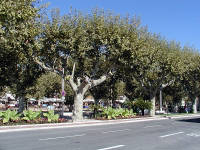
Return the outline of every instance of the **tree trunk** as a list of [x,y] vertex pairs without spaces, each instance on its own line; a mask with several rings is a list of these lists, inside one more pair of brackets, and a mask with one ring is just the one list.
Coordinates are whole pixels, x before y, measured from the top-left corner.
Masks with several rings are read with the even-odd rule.
[[193,113],[196,114],[197,112],[197,104],[199,99],[200,98],[196,96],[193,102]]
[[73,122],[82,121],[83,119],[83,99],[84,95],[81,93],[75,93],[74,102],[73,118]]
[[24,110],[25,106],[24,105],[25,101],[25,97],[24,96],[20,96],[19,99],[19,106],[18,113],[22,113]]
[[142,116],[144,116],[144,109],[142,109]]
[[155,105],[156,95],[152,95],[151,97],[152,109],[150,111],[150,116],[155,116]]

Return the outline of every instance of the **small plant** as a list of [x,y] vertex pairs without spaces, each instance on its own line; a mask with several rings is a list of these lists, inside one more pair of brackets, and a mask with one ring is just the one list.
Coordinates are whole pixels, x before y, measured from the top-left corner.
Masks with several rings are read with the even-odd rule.
[[131,110],[125,109],[123,109],[122,117],[126,117],[135,116],[135,113],[134,115],[132,108]]
[[59,116],[59,115],[54,113],[54,110],[49,110],[48,113],[46,113],[43,114],[46,118],[47,116],[48,122],[54,122],[52,121],[58,122]]
[[106,117],[108,119],[116,119],[118,117],[124,117],[122,118],[126,117],[125,118],[137,115],[135,113],[134,114],[132,109],[130,110],[121,108],[117,109],[113,109],[112,107],[108,107],[107,109],[103,109],[103,112],[101,113],[103,117]]
[[41,114],[41,111],[35,112],[31,110],[25,110],[24,112],[23,110],[24,117],[22,119],[27,121],[31,121],[35,120],[39,118]]
[[144,115],[144,110],[146,109],[151,110],[152,108],[152,103],[148,101],[146,101],[142,99],[138,99],[134,102],[134,106],[138,109],[142,111],[142,115]]
[[116,119],[117,115],[117,112],[115,111],[116,110],[111,107],[106,108],[108,109],[103,109],[102,115],[105,116],[106,116],[107,119]]
[[4,112],[0,112],[0,117],[2,117],[3,121],[3,123],[7,123],[11,121],[16,121],[20,119],[20,114],[17,113],[17,111],[11,111],[9,108],[8,110]]

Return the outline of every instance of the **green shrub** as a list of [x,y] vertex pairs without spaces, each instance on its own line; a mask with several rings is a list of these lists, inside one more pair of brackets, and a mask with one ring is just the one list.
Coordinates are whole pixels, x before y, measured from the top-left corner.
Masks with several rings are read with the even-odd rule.
[[123,117],[127,117],[134,116],[137,114],[132,112],[134,111],[131,109],[132,110],[124,109],[123,113],[122,114]]
[[41,114],[41,111],[35,112],[31,110],[27,110],[23,111],[23,113],[24,117],[21,119],[28,121],[30,121],[35,120],[39,118]]
[[89,107],[92,111],[93,109],[93,114],[94,118],[95,118],[101,115],[101,111],[104,109],[101,105],[97,104],[93,104],[95,105],[90,105]]
[[133,110],[124,109],[120,108],[119,109],[115,109],[111,107],[106,108],[108,109],[103,109],[102,116],[107,118],[108,119],[116,119],[116,117],[127,117],[134,116],[137,114],[133,113]]
[[49,110],[48,113],[46,113],[43,114],[46,118],[47,116],[48,122],[53,122],[53,121],[57,122],[59,118],[59,115],[54,113],[54,110]]
[[11,121],[16,121],[20,119],[20,113],[19,115],[17,111],[12,111],[9,109],[4,112],[0,112],[0,117],[2,117],[3,121],[3,123],[7,123]]
[[142,111],[142,115],[144,115],[144,110],[146,109],[151,110],[152,108],[152,103],[148,101],[146,101],[140,98],[140,99],[135,100],[134,105],[136,108]]
[[116,119],[117,115],[117,112],[115,111],[116,110],[111,107],[107,107],[109,108],[103,109],[102,115],[104,116],[108,119]]

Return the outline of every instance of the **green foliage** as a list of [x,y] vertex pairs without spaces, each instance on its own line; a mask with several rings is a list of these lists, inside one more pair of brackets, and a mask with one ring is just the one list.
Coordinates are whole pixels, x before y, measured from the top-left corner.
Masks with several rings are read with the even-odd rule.
[[122,116],[127,117],[131,116],[135,116],[137,114],[133,112],[133,109],[127,110],[129,109],[124,109],[123,113],[122,111]]
[[14,92],[18,97],[24,97],[27,92],[28,94],[27,88],[33,85],[34,82],[39,75],[43,70],[37,66],[29,57],[33,50],[36,46],[36,36],[38,36],[40,28],[39,29],[37,20],[39,16],[39,10],[36,5],[37,0],[0,0],[0,38],[1,36],[0,45],[0,79],[1,81],[0,86],[10,86]]
[[[34,86],[30,88],[33,91],[30,97],[32,96],[38,98],[49,97],[53,97],[58,94],[58,96],[60,96],[61,86],[61,78],[60,76],[56,74],[51,72],[47,72],[39,77],[36,81]],[[67,96],[72,96],[73,94],[71,87],[67,84],[65,84],[65,90],[67,94]]]
[[114,88],[115,86],[115,91],[117,95],[117,96],[121,96],[125,94],[125,86],[126,86],[125,82],[121,81],[118,81],[116,82]]
[[33,112],[35,111],[30,110],[27,110],[23,111],[23,113],[24,117],[22,119],[27,121],[31,121],[35,120],[39,118],[41,114],[41,111]]
[[142,99],[138,99],[134,101],[134,106],[140,110],[145,110],[146,109],[151,110],[152,108],[152,103],[150,101],[146,101]]
[[20,119],[20,114],[17,113],[17,111],[12,111],[9,109],[4,112],[0,112],[0,117],[2,117],[3,121],[3,123],[7,123],[11,121],[16,121]]
[[104,109],[103,108],[102,116],[107,118],[108,119],[116,119],[116,117],[128,117],[135,116],[135,113],[133,113],[133,110],[124,109],[120,108],[119,109],[115,109],[111,107],[109,107]]
[[47,116],[48,122],[57,122],[59,118],[59,115],[54,113],[54,110],[49,110],[48,113],[46,113],[43,114],[46,118]]
[[107,107],[109,108],[103,109],[102,115],[105,116],[106,116],[107,119],[116,119],[117,115],[116,116],[116,111],[111,107]]
[[[181,90],[180,95],[187,93],[190,97],[198,95],[200,87],[199,81],[200,79],[200,58],[199,53],[194,52],[194,48],[186,47],[182,48],[177,42],[171,41],[167,41],[158,35],[150,33],[145,29],[139,27],[141,21],[136,18],[125,18],[101,11],[95,10],[91,13],[86,15],[73,11],[68,15],[61,17],[57,12],[53,12],[52,18],[44,20],[37,21],[39,14],[39,10],[34,4],[35,0],[0,0],[0,7],[0,79],[1,81],[0,86],[11,86],[19,96],[23,96],[28,93],[30,96],[41,97],[45,96],[50,97],[55,93],[60,93],[60,77],[50,73],[42,76],[43,70],[32,62],[33,58],[39,60],[42,64],[47,66],[47,70],[53,72],[61,72],[61,68],[65,68],[65,79],[69,80],[70,75],[74,61],[76,65],[74,80],[77,81],[77,76],[82,81],[85,75],[89,76],[92,79],[98,79],[104,72],[105,74],[113,68],[117,71],[117,75],[101,86],[89,91],[94,93],[95,98],[114,99],[119,95],[126,94],[129,98],[136,95],[145,99],[151,99],[162,85],[174,80],[178,83],[176,88]],[[148,102],[140,101],[134,104],[141,110],[152,108]],[[109,108],[105,114],[110,114],[108,118],[113,118],[119,113],[121,116],[122,110],[115,112]],[[68,95],[74,94],[69,87],[65,87]],[[35,86],[29,89],[36,82]],[[40,76],[40,80],[36,80]],[[169,99],[175,99],[174,97]]]

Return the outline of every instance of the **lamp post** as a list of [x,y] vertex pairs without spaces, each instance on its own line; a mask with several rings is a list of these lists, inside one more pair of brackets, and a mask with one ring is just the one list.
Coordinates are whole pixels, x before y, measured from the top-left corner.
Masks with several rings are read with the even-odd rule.
[[64,73],[64,67],[62,70],[62,79],[61,83],[62,89],[61,95],[63,96],[61,97],[62,103],[62,109],[61,116],[64,116],[64,106],[65,96],[66,94],[64,88],[64,76],[65,78]]
[[162,87],[160,87],[160,112],[162,112],[163,111],[162,106]]

